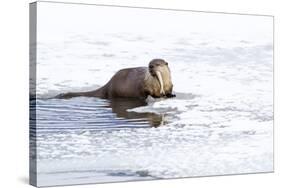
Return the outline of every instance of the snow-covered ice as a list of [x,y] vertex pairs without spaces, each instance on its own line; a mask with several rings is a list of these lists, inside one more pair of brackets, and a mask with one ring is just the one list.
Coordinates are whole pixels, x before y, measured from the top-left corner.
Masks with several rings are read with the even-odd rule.
[[[39,98],[36,105],[37,117],[37,154],[38,185],[54,185],[88,183],[200,176],[263,172],[273,172],[273,34],[271,17],[171,11],[128,9],[109,7],[81,6],[52,4],[39,5],[38,18],[41,22],[38,26],[37,59],[37,94]],[[166,99],[149,99],[147,104],[80,97],[68,100],[46,99],[62,92],[92,90],[106,83],[114,73],[123,68],[141,66],[146,66],[152,58],[162,58],[169,62],[176,98]],[[99,16],[110,12],[111,19],[99,20]],[[63,7],[64,14],[56,18]],[[78,10],[77,18],[71,14]],[[114,22],[120,23],[120,27],[116,27]],[[136,15],[134,23],[131,14]],[[47,11],[52,7],[52,14]],[[73,19],[69,22],[68,15]],[[147,31],[149,25],[152,29]],[[59,24],[65,20],[65,24]]]

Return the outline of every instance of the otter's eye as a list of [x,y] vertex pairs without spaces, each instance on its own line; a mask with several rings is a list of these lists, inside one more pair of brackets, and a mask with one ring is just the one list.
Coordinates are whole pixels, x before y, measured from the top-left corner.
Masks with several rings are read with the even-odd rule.
[[149,68],[152,69],[153,67],[153,65],[149,65]]

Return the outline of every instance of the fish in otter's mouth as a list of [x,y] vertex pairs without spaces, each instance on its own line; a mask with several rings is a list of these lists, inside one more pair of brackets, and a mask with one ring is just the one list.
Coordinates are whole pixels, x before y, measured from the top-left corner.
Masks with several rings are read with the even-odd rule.
[[161,95],[165,95],[165,93],[163,83],[163,79],[160,71],[157,71],[153,70],[153,66],[149,66],[149,72],[152,76],[156,77],[160,85],[160,93]]
[[163,81],[162,76],[160,71],[156,71],[156,76],[159,82],[160,86],[160,93],[161,95],[165,95],[165,93],[163,85]]

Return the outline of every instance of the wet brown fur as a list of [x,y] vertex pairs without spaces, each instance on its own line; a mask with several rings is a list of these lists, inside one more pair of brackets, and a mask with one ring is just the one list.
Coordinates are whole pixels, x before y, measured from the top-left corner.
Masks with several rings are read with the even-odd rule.
[[[149,67],[140,67],[123,69],[118,71],[110,80],[107,84],[100,88],[96,90],[87,92],[72,92],[58,95],[56,98],[60,98],[64,99],[69,98],[81,96],[91,97],[108,98],[117,98],[121,97],[134,98],[140,98],[144,99],[150,96],[157,98],[165,96],[167,97],[171,97],[173,96],[172,92],[173,86],[171,79],[170,70],[167,62],[161,59],[154,59],[149,63]],[[156,75],[156,71],[160,72],[162,76],[164,93],[161,93],[160,88],[160,82]]]

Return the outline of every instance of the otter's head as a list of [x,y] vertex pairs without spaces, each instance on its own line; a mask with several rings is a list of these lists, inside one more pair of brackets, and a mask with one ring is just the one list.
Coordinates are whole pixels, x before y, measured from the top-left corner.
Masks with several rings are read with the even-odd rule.
[[163,74],[170,74],[170,69],[169,71],[168,63],[162,59],[152,59],[154,60],[150,61],[149,66],[149,71],[152,76],[157,77],[157,72],[159,72]]
[[170,70],[168,66],[168,64],[165,60],[161,59],[153,59],[149,64],[149,73],[154,77],[156,77],[160,84],[161,90],[161,94],[164,95],[165,95],[164,86],[164,84],[171,84],[171,81]]

